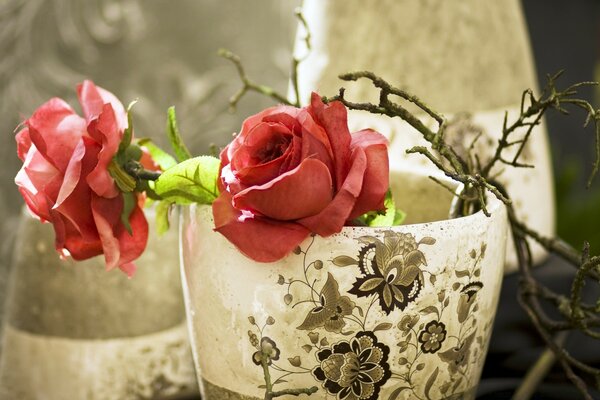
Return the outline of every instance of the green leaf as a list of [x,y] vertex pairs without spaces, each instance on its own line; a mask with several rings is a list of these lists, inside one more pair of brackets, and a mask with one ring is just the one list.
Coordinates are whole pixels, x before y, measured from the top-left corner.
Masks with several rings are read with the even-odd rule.
[[402,225],[403,224],[405,220],[407,215],[403,210],[396,208],[395,209],[395,213],[393,223],[394,226]]
[[210,205],[218,196],[217,180],[219,172],[220,164],[219,159],[209,156],[199,156],[180,163],[162,173],[158,180],[156,180],[154,189],[155,193],[163,199],[179,204],[189,204],[194,203]]
[[396,208],[395,203],[393,199],[391,190],[388,190],[384,201],[385,211],[381,212],[373,211],[365,214],[358,219],[369,227],[386,227],[400,225],[406,217],[406,214],[402,211]]
[[156,208],[156,224],[157,234],[161,235],[167,232],[170,227],[169,216],[169,212],[171,207],[174,203],[168,200],[164,200],[159,202]]
[[156,145],[151,139],[147,138],[143,138],[138,141],[138,145],[145,147],[152,158],[157,165],[164,171],[176,165],[177,161],[169,154]]
[[180,134],[179,129],[177,123],[175,110],[174,105],[168,109],[167,132],[169,140],[178,161],[181,162],[190,159],[191,155],[189,151],[185,145]]
[[136,204],[137,200],[137,196],[132,192],[123,193],[123,198],[124,202],[123,207],[120,218],[125,228],[131,237],[133,235],[132,228],[130,224],[129,218]]

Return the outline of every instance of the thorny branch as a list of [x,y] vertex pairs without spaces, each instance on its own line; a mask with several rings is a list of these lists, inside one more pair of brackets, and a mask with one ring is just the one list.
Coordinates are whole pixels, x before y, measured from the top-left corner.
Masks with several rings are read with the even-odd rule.
[[[367,79],[379,90],[379,104],[357,103],[347,100],[344,87],[340,89],[338,95],[324,100],[329,101],[340,100],[348,109],[359,110],[400,118],[408,123],[419,132],[432,148],[417,145],[406,152],[422,154],[447,176],[464,184],[463,192],[458,195],[463,205],[457,209],[457,215],[471,213],[480,209],[487,215],[485,196],[488,190],[507,206],[519,263],[521,278],[519,300],[540,335],[554,354],[568,377],[586,399],[591,399],[585,382],[575,371],[590,375],[600,390],[600,370],[576,359],[555,342],[555,333],[577,330],[595,339],[600,339],[600,331],[593,329],[600,327],[600,298],[595,305],[582,302],[582,290],[587,281],[600,283],[600,256],[590,256],[588,242],[581,251],[576,250],[559,238],[545,238],[521,222],[516,215],[508,193],[494,178],[494,167],[500,163],[514,167],[532,167],[519,161],[535,126],[539,125],[544,114],[553,109],[564,114],[569,114],[564,106],[571,105],[584,110],[587,114],[584,127],[593,121],[595,125],[596,156],[588,182],[590,186],[600,167],[600,110],[595,110],[587,101],[577,98],[577,91],[581,86],[596,85],[596,82],[585,82],[572,85],[561,91],[556,86],[556,82],[562,72],[548,76],[547,86],[538,98],[530,89],[523,92],[519,115],[510,125],[506,112],[500,138],[492,158],[482,165],[471,144],[467,156],[462,156],[444,140],[444,133],[447,123],[444,117],[431,109],[417,97],[393,86],[371,72],[361,71],[341,75],[340,79],[347,81]],[[549,251],[558,255],[576,268],[569,296],[555,293],[535,279],[532,273],[533,264],[528,238],[533,239]],[[390,100],[392,95],[415,105],[437,123],[437,129],[433,131],[403,105]],[[556,307],[563,319],[558,320],[550,317],[542,306],[542,301],[548,302]],[[508,150],[516,146],[517,150],[510,155]]]

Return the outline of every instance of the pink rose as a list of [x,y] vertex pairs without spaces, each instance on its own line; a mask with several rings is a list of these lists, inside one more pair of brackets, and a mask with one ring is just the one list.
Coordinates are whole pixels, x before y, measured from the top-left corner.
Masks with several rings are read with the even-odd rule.
[[389,170],[386,138],[373,130],[365,130],[349,134],[346,109],[340,101],[325,105],[317,94],[313,93],[310,105],[304,108],[281,106],[270,108],[245,120],[240,133],[221,153],[220,195],[213,204],[215,228],[246,255],[256,261],[271,262],[282,258],[289,253],[311,233],[327,236],[339,232],[347,222],[369,211],[384,209],[385,194],[389,185]]
[[24,122],[24,127],[16,136],[18,155],[23,162],[23,166],[16,176],[15,181],[30,211],[42,220],[52,223],[56,234],[55,247],[63,255],[70,255],[77,260],[85,259],[101,254],[105,256],[107,269],[118,267],[131,276],[136,269],[132,261],[139,257],[146,245],[148,234],[148,225],[141,208],[144,202],[144,196],[136,193],[136,203],[129,217],[132,234],[128,232],[121,220],[124,198],[107,169],[117,151],[127,122],[126,112],[117,98],[107,91],[94,85],[91,81],[86,81],[78,87],[78,94],[85,118],[80,117],[67,103],[58,98],[53,98],[36,110],[32,116]]

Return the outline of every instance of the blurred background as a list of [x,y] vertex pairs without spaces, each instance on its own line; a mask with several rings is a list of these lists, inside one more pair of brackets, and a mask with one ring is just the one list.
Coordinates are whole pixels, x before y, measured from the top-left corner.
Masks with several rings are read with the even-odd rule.
[[[163,146],[167,106],[176,105],[182,134],[193,153],[207,152],[211,144],[222,146],[228,142],[245,117],[272,104],[270,100],[251,93],[242,100],[235,115],[228,112],[228,98],[241,86],[233,65],[217,56],[217,49],[225,47],[240,55],[249,75],[259,82],[269,84],[282,92],[286,91],[292,49],[296,27],[293,11],[299,0],[41,0],[4,0],[0,6],[0,158],[4,162],[0,172],[0,325],[17,223],[22,201],[13,182],[20,165],[15,149],[14,139],[15,127],[37,107],[52,96],[63,97],[79,111],[74,86],[86,78],[115,93],[125,104],[136,98],[140,99],[135,108],[135,133],[137,137],[151,137]],[[600,80],[600,2],[596,0],[522,0],[540,84],[544,85],[546,74],[566,69],[562,82],[566,84],[580,81]],[[582,129],[583,114],[568,118],[551,113],[547,119],[552,146],[557,200],[558,233],[579,248],[585,238],[595,244],[591,252],[600,252],[600,182],[598,178],[590,190],[585,190],[585,178],[591,169],[593,157],[592,128]],[[600,89],[585,88],[581,96],[600,107]]]

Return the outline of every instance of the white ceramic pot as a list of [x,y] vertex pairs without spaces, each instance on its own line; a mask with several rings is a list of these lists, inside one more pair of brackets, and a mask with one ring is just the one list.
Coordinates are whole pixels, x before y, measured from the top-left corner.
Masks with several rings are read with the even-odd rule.
[[[362,0],[304,0],[304,11],[312,36],[312,53],[299,67],[299,81],[302,100],[306,102],[311,91],[316,90],[323,95],[332,96],[342,86],[347,87],[347,97],[353,101],[378,101],[378,93],[367,80],[356,83],[341,82],[338,78],[339,73],[368,69],[397,86],[409,90],[449,119],[452,127],[445,131],[445,137],[458,147],[468,148],[480,130],[484,135],[476,149],[483,160],[490,155],[501,133],[504,112],[509,111],[509,122],[517,117],[523,89],[538,87],[525,23],[519,0],[493,1],[467,0],[380,0],[367,5]],[[498,165],[495,172],[501,172],[501,181],[506,185],[521,219],[546,237],[554,234],[554,203],[551,166],[545,126],[542,122],[534,131],[521,159],[524,163],[536,165],[534,169],[519,169]],[[351,111],[348,116],[351,131],[372,127],[391,138],[390,163],[393,169],[426,169],[431,174],[440,174],[436,167],[420,154],[407,155],[405,150],[416,145],[428,145],[412,127],[398,119]],[[296,54],[305,54],[303,30],[300,26],[296,44]],[[516,256],[512,250],[507,255],[507,271],[516,271]],[[537,244],[531,243],[535,262],[543,260],[545,253]],[[425,123],[435,127],[432,121],[421,115]]]
[[132,280],[118,270],[105,272],[103,256],[80,262],[60,260],[54,248],[54,233],[50,224],[43,224],[23,213],[17,239],[14,262],[7,297],[6,317],[0,366],[0,393],[5,393],[2,399],[43,400],[87,399],[91,400],[174,399],[196,393],[197,389],[187,331],[177,263],[177,234],[173,231],[158,239],[151,229],[147,250],[136,262],[138,269]]
[[507,234],[506,209],[495,199],[489,200],[490,219],[481,213],[458,219],[446,220],[453,196],[422,174],[394,173],[391,178],[395,199],[408,214],[407,225],[388,228],[347,227],[329,238],[310,237],[292,254],[275,263],[257,263],[245,257],[222,236],[214,232],[211,208],[206,206],[191,206],[184,210],[181,228],[182,275],[196,368],[204,400],[237,399],[265,399],[265,385],[273,385],[272,391],[305,389],[313,392],[310,397],[318,399],[408,399],[473,398],[484,361],[501,285]]

